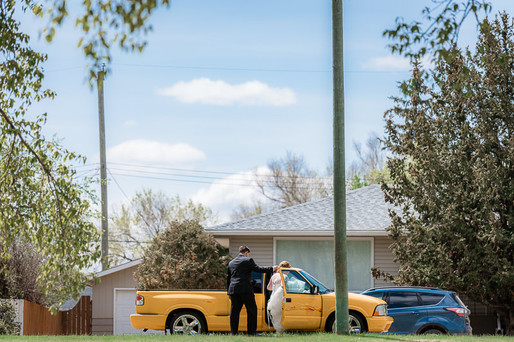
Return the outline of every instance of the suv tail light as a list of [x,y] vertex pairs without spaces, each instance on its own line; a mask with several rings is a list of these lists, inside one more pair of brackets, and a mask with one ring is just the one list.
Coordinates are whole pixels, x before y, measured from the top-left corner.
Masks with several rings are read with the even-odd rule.
[[138,306],[144,305],[144,297],[140,295],[137,295],[136,298],[135,305]]
[[445,308],[445,310],[453,312],[457,315],[461,317],[465,317],[467,313],[467,309],[463,308],[458,308],[454,307],[452,308]]

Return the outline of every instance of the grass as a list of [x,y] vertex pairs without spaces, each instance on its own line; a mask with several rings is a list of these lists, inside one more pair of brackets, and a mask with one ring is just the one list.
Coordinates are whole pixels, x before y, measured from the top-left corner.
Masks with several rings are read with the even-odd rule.
[[318,341],[373,342],[377,341],[386,342],[405,342],[409,341],[430,342],[444,341],[457,342],[480,342],[484,341],[501,342],[514,342],[514,338],[505,336],[493,336],[489,335],[481,336],[458,336],[436,335],[386,335],[368,334],[344,336],[327,333],[287,333],[283,334],[265,333],[261,335],[252,337],[242,335],[238,336],[233,336],[226,334],[217,334],[201,335],[194,337],[189,336],[137,335],[115,336],[0,336],[0,341],[13,341],[20,342],[24,341],[33,342],[68,341],[117,341],[121,342],[140,341],[174,341],[178,342],[195,340],[201,342],[215,342],[230,341],[234,342],[239,341],[243,342],[258,341],[294,341],[305,342]]

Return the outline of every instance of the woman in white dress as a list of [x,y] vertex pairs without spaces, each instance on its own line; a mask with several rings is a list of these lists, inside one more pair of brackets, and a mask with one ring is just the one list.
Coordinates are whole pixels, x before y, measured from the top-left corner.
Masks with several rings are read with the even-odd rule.
[[[275,330],[280,333],[283,332],[281,321],[281,315],[283,295],[282,280],[280,274],[277,269],[277,271],[271,278],[268,284],[267,289],[273,292],[272,293],[269,299],[267,308],[268,316],[268,322],[271,321]],[[279,268],[290,268],[291,266],[288,261],[283,261],[279,264]]]

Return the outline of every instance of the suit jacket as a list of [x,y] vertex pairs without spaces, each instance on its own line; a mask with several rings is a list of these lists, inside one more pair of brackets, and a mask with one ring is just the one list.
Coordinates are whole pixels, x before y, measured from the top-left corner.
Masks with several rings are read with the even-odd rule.
[[252,276],[252,272],[263,273],[269,273],[273,272],[273,267],[259,267],[252,258],[246,257],[242,254],[239,254],[236,258],[231,261],[228,266],[227,279],[227,291],[228,295],[237,294],[253,293],[253,287],[251,283]]

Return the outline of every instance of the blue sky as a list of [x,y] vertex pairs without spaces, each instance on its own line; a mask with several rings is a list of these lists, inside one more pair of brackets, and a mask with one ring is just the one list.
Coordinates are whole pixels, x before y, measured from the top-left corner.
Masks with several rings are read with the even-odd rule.
[[[259,197],[251,181],[251,170],[264,167],[270,159],[283,157],[287,150],[303,155],[309,166],[322,172],[332,157],[332,92],[331,1],[307,0],[254,1],[204,0],[175,0],[169,9],[157,11],[151,20],[155,30],[147,36],[149,45],[143,54],[126,54],[115,50],[111,73],[105,81],[106,138],[109,175],[109,205],[111,211],[144,187],[204,203],[219,213],[220,221],[226,221],[237,204],[254,200]],[[371,132],[383,133],[383,114],[391,105],[390,96],[397,94],[396,83],[409,77],[409,67],[405,60],[390,54],[386,47],[388,41],[381,36],[384,29],[393,27],[396,16],[402,16],[408,21],[420,18],[421,9],[430,1],[396,0],[344,0],[345,115],[347,167],[356,157],[352,141],[364,143]],[[32,111],[48,113],[47,136],[56,135],[66,147],[88,157],[88,166],[79,168],[81,174],[95,175],[99,156],[97,93],[89,88],[86,81],[85,60],[77,46],[78,36],[70,20],[49,45],[37,39],[37,30],[41,23],[24,16],[23,25],[32,35],[32,45],[48,54],[45,85],[58,93],[57,99],[36,105]],[[513,14],[514,0],[493,0],[493,14],[502,9]],[[471,19],[461,34],[463,42],[471,42],[476,35],[474,23]]]

